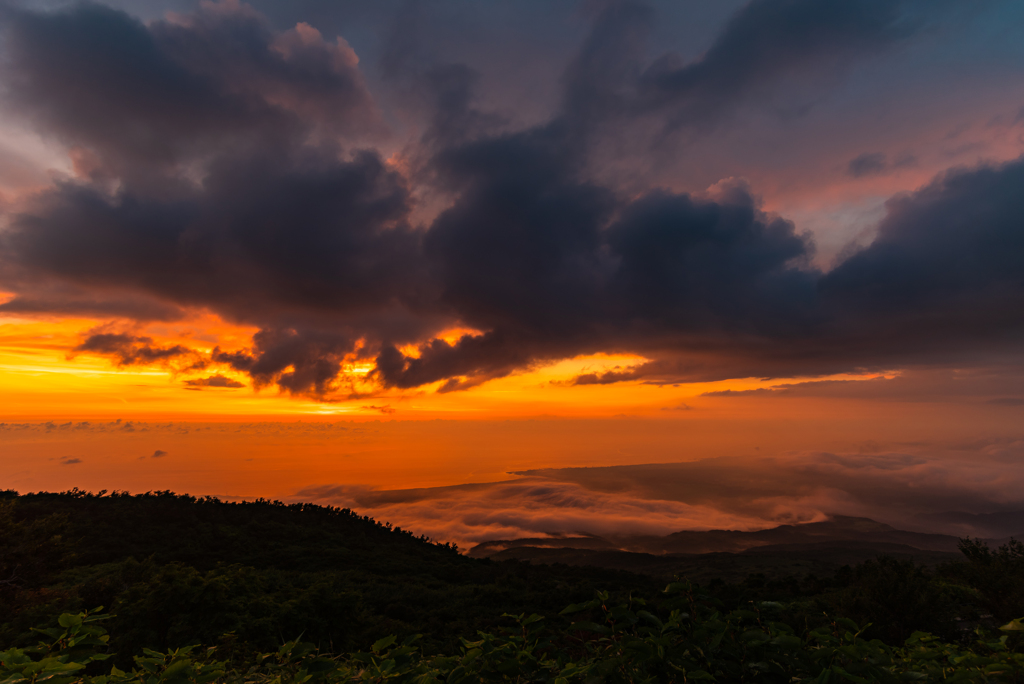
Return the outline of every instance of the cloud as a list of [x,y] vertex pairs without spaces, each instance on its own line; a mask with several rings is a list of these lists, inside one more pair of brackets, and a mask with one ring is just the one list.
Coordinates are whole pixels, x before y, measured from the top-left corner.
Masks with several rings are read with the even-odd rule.
[[879,152],[875,153],[864,153],[849,161],[847,168],[847,174],[852,177],[857,178],[872,176],[880,174],[888,170],[896,170],[914,166],[918,162],[913,155],[904,155],[890,163],[886,154]]
[[410,387],[459,376],[470,382],[504,374],[535,361],[620,347],[636,350],[678,347],[684,337],[716,338],[731,333],[784,338],[804,328],[812,320],[816,271],[801,265],[812,249],[806,237],[797,234],[792,223],[763,213],[742,183],[723,184],[717,200],[656,191],[619,207],[617,220],[607,221],[615,200],[605,189],[576,181],[546,136],[519,136],[466,145],[448,163],[453,183],[465,184],[460,200],[437,218],[426,239],[427,254],[438,259],[443,301],[462,313],[462,320],[485,334],[463,336],[454,343],[436,339],[420,346],[417,357],[401,356],[394,348],[384,348],[376,365],[386,386]]
[[642,364],[637,367],[625,369],[614,369],[598,373],[587,373],[581,374],[572,379],[571,383],[574,385],[598,385],[611,384],[626,381],[636,380],[644,376],[644,370],[648,364]]
[[738,105],[753,98],[771,99],[779,82],[799,75],[832,74],[843,71],[857,58],[880,53],[906,40],[937,20],[948,3],[930,3],[919,0],[854,0],[850,2],[823,4],[814,0],[751,0],[732,17],[711,46],[699,59],[684,65],[676,55],[666,55],[649,67],[641,77],[646,107],[671,108],[673,126],[714,124]]
[[486,540],[534,536],[554,536],[588,534],[668,534],[684,527],[713,525],[734,526],[757,526],[757,521],[743,516],[724,514],[704,506],[694,506],[674,501],[655,500],[598,492],[577,484],[537,478],[524,478],[508,482],[418,490],[381,491],[363,487],[343,486],[310,487],[297,493],[295,499],[350,507],[440,541],[454,541],[464,547]]
[[245,387],[244,383],[239,382],[220,374],[216,374],[205,378],[188,379],[184,383],[189,389],[216,388],[238,388]]
[[242,317],[281,323],[303,311],[315,318],[318,311],[385,319],[387,303],[416,280],[416,237],[404,223],[409,206],[404,179],[387,168],[375,151],[342,146],[347,134],[378,126],[373,102],[361,79],[355,55],[344,42],[327,42],[309,25],[275,33],[258,14],[237,3],[207,4],[191,15],[143,24],[123,13],[97,5],[79,5],[52,13],[9,11],[6,80],[11,88],[11,106],[72,148],[88,150],[95,171],[60,182],[25,207],[8,246],[21,254],[17,264],[28,279],[61,281],[118,297],[134,292],[183,306],[206,306]]
[[397,409],[388,405],[368,405],[360,407],[367,410],[373,410],[378,411],[383,414],[393,414],[397,412]]
[[[382,387],[404,390],[437,383],[439,391],[456,391],[561,358],[598,352],[633,352],[650,360],[637,367],[580,375],[578,385],[814,375],[974,358],[1019,334],[1024,323],[1020,192],[1024,161],[953,170],[920,190],[892,198],[875,240],[826,273],[813,266],[814,242],[791,221],[767,211],[748,182],[730,177],[701,193],[615,184],[594,171],[592,160],[615,140],[610,128],[713,126],[784,80],[845,69],[852,61],[900,45],[943,16],[947,3],[868,0],[829,5],[809,0],[754,0],[736,12],[703,55],[687,63],[668,57],[647,63],[644,33],[656,19],[649,7],[609,2],[563,74],[562,104],[546,121],[517,128],[475,103],[477,72],[465,65],[434,63],[427,71],[425,127],[397,150],[351,46],[302,23],[281,31],[247,4],[204,3],[194,12],[144,23],[122,12],[89,3],[48,12],[6,8],[3,78],[10,110],[69,151],[75,172],[12,205],[0,241],[0,279],[16,296],[1,307],[12,312],[85,313],[165,321],[197,308],[259,329],[248,348],[219,349],[203,359],[181,345],[157,347],[150,338],[101,329],[71,351],[106,355],[122,366],[185,360],[246,373],[254,385],[327,400],[352,395],[346,367],[357,360],[374,366],[369,376]],[[454,327],[475,330],[452,341],[441,334]],[[872,167],[864,155],[850,170]],[[395,69],[413,68],[396,57]]]
[[919,367],[903,370],[896,374],[841,380],[819,380],[790,383],[782,383],[756,389],[712,391],[701,393],[706,397],[756,398],[765,397],[780,398],[853,399],[871,402],[887,401],[898,402],[957,402],[964,405],[983,404],[1008,406],[1019,405],[1019,399],[999,396],[1024,381],[1024,374],[1015,360],[993,358],[982,368]]
[[[663,535],[686,529],[759,529],[782,524],[820,520],[831,514],[865,516],[908,529],[953,533],[958,529],[929,519],[949,511],[976,513],[1021,510],[1024,471],[988,453],[993,450],[972,448],[973,458],[965,461],[947,446],[942,456],[881,450],[870,453],[803,453],[763,458],[715,458],[689,462],[626,466],[529,470],[508,481],[421,489],[389,490],[350,485],[327,485],[304,488],[294,495],[294,499],[345,506],[443,541],[456,541],[461,547],[487,540],[543,536],[594,535],[612,538],[633,535]],[[1008,446],[1019,456],[1020,443]]]
[[85,146],[100,162],[100,173],[153,170],[153,160],[176,165],[225,147],[250,145],[258,139],[271,146],[285,137],[319,131],[342,133],[377,124],[375,107],[358,71],[356,55],[344,41],[328,42],[311,26],[302,23],[284,32],[274,32],[260,15],[235,2],[205,3],[198,11],[145,25],[126,14],[97,4],[80,4],[52,14],[10,9],[4,10],[10,26],[7,81],[19,108],[65,139]]
[[214,362],[225,363],[237,371],[246,372],[252,377],[257,388],[273,383],[293,394],[310,393],[322,396],[334,387],[346,355],[354,351],[355,340],[334,334],[316,333],[301,333],[292,329],[281,330],[271,329],[257,332],[253,337],[254,347],[248,352],[224,352],[216,347],[210,357]]
[[0,422],[0,430],[11,431],[20,431],[43,434],[63,433],[70,437],[81,432],[97,434],[133,431],[175,435],[204,431],[231,434],[241,433],[260,435],[275,434],[287,440],[294,436],[335,434],[341,432],[360,433],[365,429],[350,422],[309,422],[301,421],[293,423],[268,422],[234,423],[211,423],[126,421],[117,419],[103,422],[89,421],[49,421],[16,423]]
[[73,465],[82,463],[83,461],[82,459],[75,457],[61,457],[60,462],[63,465]]
[[752,396],[766,396],[780,393],[784,390],[773,388],[759,388],[748,390],[720,390],[705,392],[700,396],[719,397]]
[[0,305],[0,313],[13,314],[55,314],[76,317],[127,318],[138,321],[148,321],[152,320],[169,321],[177,320],[185,317],[184,309],[173,304],[158,301],[151,298],[130,295],[116,298],[100,298],[91,296],[87,293],[75,294],[68,293],[64,287],[65,292],[27,295],[18,295]]
[[193,354],[192,350],[180,345],[162,347],[154,346],[152,338],[134,336],[123,333],[93,333],[72,350],[77,353],[90,353],[112,357],[119,366],[144,365],[168,361]]
[[151,456],[151,458],[159,458],[163,457],[167,455],[167,452],[162,450],[156,450]]
[[847,173],[856,178],[877,174],[883,171],[887,165],[886,155],[883,153],[864,153],[851,160],[848,165]]
[[1024,299],[1021,276],[1024,253],[1024,236],[1019,227],[1024,211],[1024,200],[1016,190],[1024,180],[1024,158],[1001,165],[955,170],[944,174],[919,191],[890,199],[875,241],[823,276],[817,286],[823,303],[836,319],[835,330],[852,343],[857,338],[889,339],[892,351],[904,346],[928,347],[937,344],[950,347],[996,334],[1011,335],[1024,323],[1019,315]]

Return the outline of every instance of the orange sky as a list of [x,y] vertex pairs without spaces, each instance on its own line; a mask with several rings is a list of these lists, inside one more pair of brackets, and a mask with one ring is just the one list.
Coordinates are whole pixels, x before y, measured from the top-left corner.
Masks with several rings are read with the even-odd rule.
[[[0,316],[0,415],[10,420],[55,420],[128,417],[150,420],[210,419],[220,416],[265,417],[365,417],[385,415],[400,418],[464,418],[483,419],[546,416],[576,417],[639,416],[664,417],[664,413],[694,404],[704,392],[768,387],[797,379],[747,379],[665,386],[637,382],[575,386],[569,382],[582,373],[599,373],[615,368],[627,368],[645,361],[639,356],[601,354],[568,359],[488,382],[465,391],[437,393],[440,383],[415,390],[381,390],[369,379],[360,387],[372,393],[359,398],[318,401],[307,396],[292,396],[271,387],[254,390],[248,377],[224,367],[183,370],[164,364],[118,366],[109,357],[71,350],[103,322],[84,319],[39,320]],[[129,331],[135,335],[152,337],[154,347],[181,344],[206,354],[216,345],[226,350],[242,349],[256,329],[232,326],[211,315],[201,315],[181,323],[149,325],[108,323],[104,330]],[[185,382],[216,373],[247,385],[240,388],[190,388]],[[350,369],[356,376],[364,376],[371,366],[354,362]],[[875,375],[835,377],[868,378]]]
[[[865,396],[702,396],[707,392],[775,387],[795,381],[754,379],[664,386],[636,382],[583,386],[564,384],[575,375],[639,362],[631,357],[599,356],[573,359],[492,381],[462,392],[438,394],[434,387],[346,401],[323,402],[281,394],[275,388],[188,389],[183,382],[197,373],[178,373],[159,365],[118,368],[107,358],[68,352],[96,320],[23,320],[7,318],[0,326],[0,436],[6,468],[3,486],[26,490],[73,487],[140,490],[165,488],[222,495],[287,497],[303,487],[344,482],[388,488],[435,486],[506,479],[510,471],[542,467],[589,466],[694,460],[722,456],[764,456],[796,451],[861,449],[866,444],[893,444],[1011,434],[1016,406],[997,410],[970,397]],[[205,316],[174,326],[164,324],[136,331],[154,337],[154,343],[227,344],[243,340],[249,332]],[[870,376],[849,376],[855,383],[825,383],[822,387],[871,386]],[[898,383],[880,376],[874,383]]]
[[[229,498],[308,500],[346,506],[464,548],[486,539],[561,533],[670,532],[681,527],[723,526],[750,529],[792,520],[811,520],[831,512],[866,515],[906,526],[915,519],[832,490],[826,476],[811,497],[767,497],[753,513],[731,504],[667,502],[624,483],[622,492],[602,494],[570,482],[515,475],[529,469],[594,468],[721,459],[740,487],[750,473],[776,461],[798,470],[828,467],[832,454],[917,464],[943,483],[948,463],[962,467],[964,453],[982,455],[985,470],[977,470],[968,488],[1015,492],[1007,455],[1022,445],[1020,405],[991,403],[1000,390],[991,373],[916,369],[874,375],[658,385],[636,381],[572,387],[567,381],[580,374],[641,363],[642,358],[602,355],[566,360],[455,392],[438,394],[435,386],[335,402],[288,396],[274,388],[188,388],[185,381],[217,371],[247,383],[249,378],[219,368],[181,373],[160,364],[119,368],[109,358],[70,351],[102,320],[6,318],[0,321],[0,487],[24,492],[67,489],[147,491],[168,490]],[[201,314],[175,325],[132,326],[132,334],[152,337],[155,346],[182,344],[201,350],[243,348],[253,332]],[[500,482],[505,489],[473,491],[433,489],[407,503],[363,501],[358,493]],[[850,470],[889,478],[889,467]]]

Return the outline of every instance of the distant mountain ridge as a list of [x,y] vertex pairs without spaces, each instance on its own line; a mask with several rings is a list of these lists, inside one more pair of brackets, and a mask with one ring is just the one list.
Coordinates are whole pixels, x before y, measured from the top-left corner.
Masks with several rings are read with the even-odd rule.
[[1012,536],[1018,539],[1024,538],[1024,510],[1016,510],[981,514],[953,511],[918,515],[917,519],[925,526],[933,528],[941,527],[944,532],[962,536],[1003,538]]
[[516,549],[574,549],[590,551],[621,551],[657,555],[728,553],[739,553],[754,549],[766,550],[770,547],[790,547],[810,545],[856,543],[859,547],[877,545],[881,551],[885,546],[892,545],[923,551],[953,553],[958,551],[959,538],[951,535],[907,531],[867,518],[833,515],[827,521],[786,525],[751,532],[735,530],[682,531],[663,536],[600,537],[588,536],[553,538],[529,538],[483,542],[470,549],[469,555],[473,557],[490,557],[505,551]]

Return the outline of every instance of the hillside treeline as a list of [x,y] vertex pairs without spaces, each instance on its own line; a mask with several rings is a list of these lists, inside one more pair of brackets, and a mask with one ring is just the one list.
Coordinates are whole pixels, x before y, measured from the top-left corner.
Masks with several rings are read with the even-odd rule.
[[[131,677],[141,660],[163,658],[157,670],[181,661],[193,675],[209,665],[219,678],[311,677],[310,666],[341,679],[388,661],[408,670],[403,676],[452,681],[456,668],[486,681],[486,668],[530,667],[519,681],[581,681],[620,676],[626,681],[688,681],[706,675],[724,681],[815,678],[833,666],[867,682],[900,671],[932,678],[924,663],[947,662],[935,671],[948,678],[953,657],[975,676],[1010,678],[1021,648],[1013,619],[1024,616],[1024,545],[1014,542],[998,550],[964,539],[962,560],[932,569],[883,557],[824,577],[768,578],[754,574],[741,583],[697,586],[680,579],[669,592],[654,578],[604,570],[469,559],[455,549],[340,508],[264,501],[233,503],[161,492],[139,495],[74,492],[0,496],[0,648],[20,650],[26,662],[76,662],[70,654],[59,655],[61,637],[39,647],[36,628],[65,613],[58,631],[77,621],[105,631],[99,654],[110,658],[86,662],[78,675]],[[173,650],[197,644],[205,649],[172,656]],[[106,605],[104,621],[86,611]],[[870,664],[879,672],[853,672]]]

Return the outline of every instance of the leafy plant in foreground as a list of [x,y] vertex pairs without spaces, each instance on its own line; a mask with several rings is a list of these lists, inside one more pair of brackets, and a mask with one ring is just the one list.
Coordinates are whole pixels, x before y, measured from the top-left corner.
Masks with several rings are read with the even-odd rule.
[[163,652],[145,649],[129,671],[102,669],[107,641],[100,613],[62,614],[57,626],[37,631],[47,637],[34,648],[0,651],[0,684],[303,684],[331,684],[338,682],[440,683],[479,682],[571,684],[593,682],[808,682],[1024,682],[1024,654],[1020,649],[1024,620],[1015,620],[1003,626],[999,636],[978,630],[975,643],[966,648],[918,631],[899,648],[861,637],[864,628],[842,617],[831,620],[827,626],[800,634],[787,624],[771,619],[781,606],[767,602],[720,614],[692,584],[679,582],[665,589],[679,605],[659,617],[640,599],[609,607],[608,594],[600,593],[593,601],[571,605],[563,611],[570,624],[553,628],[539,615],[505,616],[513,625],[497,634],[481,632],[475,640],[463,639],[458,654],[427,656],[418,648],[418,637],[378,639],[367,651],[326,657],[312,645],[298,641],[287,642],[275,652],[259,654],[240,664],[217,659],[219,648],[192,646]]

